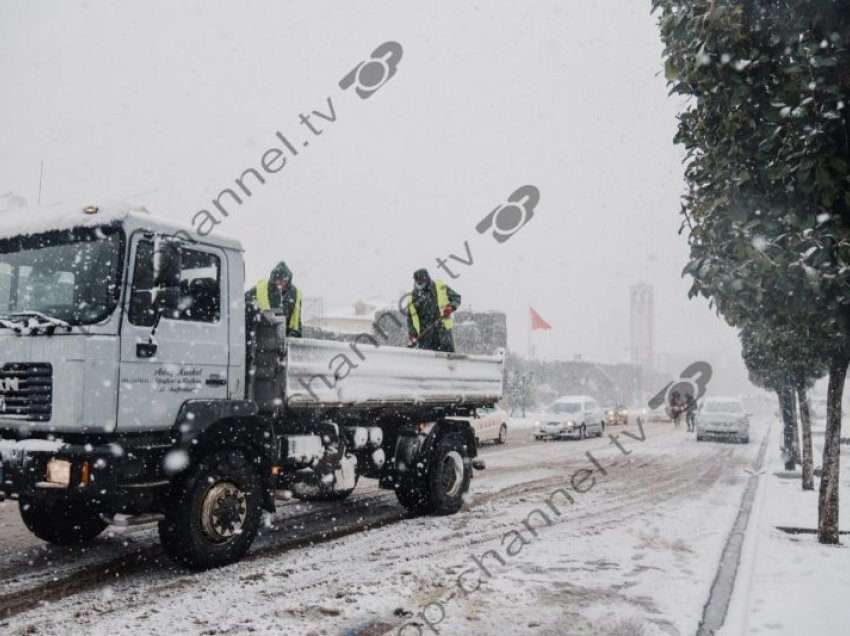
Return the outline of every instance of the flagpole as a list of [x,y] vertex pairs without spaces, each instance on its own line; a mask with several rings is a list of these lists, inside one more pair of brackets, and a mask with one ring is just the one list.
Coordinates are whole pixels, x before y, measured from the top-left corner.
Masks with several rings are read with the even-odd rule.
[[528,333],[528,359],[531,360],[532,358],[532,337],[531,314],[531,307],[529,302],[528,307],[527,315]]

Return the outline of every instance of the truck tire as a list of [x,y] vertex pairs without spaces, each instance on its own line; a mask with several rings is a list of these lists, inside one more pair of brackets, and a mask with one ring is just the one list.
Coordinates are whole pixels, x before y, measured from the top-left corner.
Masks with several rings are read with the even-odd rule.
[[430,469],[426,475],[418,474],[402,479],[396,492],[399,502],[411,512],[444,515],[453,514],[460,510],[464,502],[464,497],[468,491],[472,473],[469,453],[461,435],[457,433],[448,433],[438,440],[432,452]]
[[496,441],[497,444],[502,445],[506,444],[507,438],[507,424],[502,424],[500,428],[499,435]]
[[97,512],[85,504],[74,505],[65,501],[39,500],[23,496],[19,500],[20,514],[27,528],[38,538],[55,545],[66,545],[86,542],[96,538],[109,525],[100,518]]
[[259,475],[240,452],[230,452],[207,457],[191,471],[177,487],[165,513],[165,519],[159,522],[159,535],[164,550],[174,561],[190,569],[199,571],[222,566],[237,561],[246,553],[258,531],[261,514],[261,488]]

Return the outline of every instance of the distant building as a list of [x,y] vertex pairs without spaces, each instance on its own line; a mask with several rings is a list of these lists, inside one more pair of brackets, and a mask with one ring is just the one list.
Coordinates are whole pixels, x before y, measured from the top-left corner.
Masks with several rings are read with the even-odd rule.
[[[641,404],[639,385],[641,378],[641,369],[636,365],[626,363],[614,364],[600,363],[584,360],[565,361],[561,360],[530,360],[511,353],[507,359],[507,371],[509,384],[513,384],[512,380],[526,376],[531,377],[534,398],[537,408],[542,409],[558,397],[570,395],[589,395],[595,398],[604,406],[637,406]],[[516,403],[511,401],[509,396],[510,406],[516,407]]]
[[[353,304],[322,312],[320,298],[316,303],[312,312],[307,313],[307,297],[303,311],[304,335],[313,338],[352,341],[360,334],[373,334],[381,344],[406,347],[409,342],[405,314],[399,311],[396,301],[376,298],[358,301]],[[500,348],[507,349],[507,326],[505,313],[496,311],[461,310],[454,314],[454,339],[457,352],[471,354],[493,354]]]
[[383,299],[369,299],[367,300],[359,300],[348,306],[340,307],[327,311],[320,311],[304,317],[305,326],[318,330],[343,334],[349,334],[372,333],[372,327],[375,320],[376,312],[387,309],[393,306],[393,302]]
[[[499,348],[507,349],[507,329],[505,312],[466,310],[461,309],[453,315],[455,348],[458,353],[473,354],[494,354]],[[376,312],[376,333],[388,344],[395,346],[406,346],[408,342],[406,316],[395,308]]]
[[630,332],[631,340],[630,355],[632,364],[640,365],[645,372],[653,373],[655,364],[654,317],[654,310],[653,287],[647,284],[639,283],[630,288],[631,325]]

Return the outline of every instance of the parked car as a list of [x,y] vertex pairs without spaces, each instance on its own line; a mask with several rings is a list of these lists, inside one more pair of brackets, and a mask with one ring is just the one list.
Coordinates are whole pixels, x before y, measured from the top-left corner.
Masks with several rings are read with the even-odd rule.
[[479,444],[483,442],[492,442],[496,444],[506,444],[508,433],[508,416],[507,412],[499,408],[478,408],[476,411],[476,417],[469,420],[473,428],[476,438],[476,442]]
[[696,415],[696,441],[702,441],[708,438],[732,439],[745,443],[749,443],[749,415],[745,410],[743,402],[740,398],[732,397],[711,397],[703,400]]
[[606,416],[605,421],[607,426],[618,425],[627,425],[629,418],[629,409],[621,405],[617,405],[617,406],[605,409]]
[[655,408],[645,407],[641,409],[641,416],[643,421],[648,422],[672,422],[672,420],[666,404],[662,404]]
[[544,418],[536,422],[534,435],[536,439],[563,439],[568,438],[583,439],[593,435],[602,436],[605,428],[605,414],[597,401],[588,396],[567,396],[560,398],[554,402],[545,410]]

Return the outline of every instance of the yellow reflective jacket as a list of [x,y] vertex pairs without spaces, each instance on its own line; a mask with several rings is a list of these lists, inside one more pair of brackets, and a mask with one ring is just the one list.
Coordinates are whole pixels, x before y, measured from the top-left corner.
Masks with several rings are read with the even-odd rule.
[[[445,282],[439,279],[434,279],[436,290],[438,309],[441,316],[444,310],[449,304],[448,288]],[[420,319],[413,300],[413,295],[409,294],[407,298],[409,312],[414,329],[417,335],[422,334],[422,327]],[[447,330],[451,330],[454,324],[452,318],[442,318],[443,327]]]
[[[292,312],[289,317],[288,328],[291,331],[301,331],[301,316],[302,294],[300,289],[294,287],[295,295],[295,302]],[[269,283],[268,279],[262,279],[258,281],[256,288],[256,294],[257,304],[262,311],[271,311],[271,304],[269,294]]]

